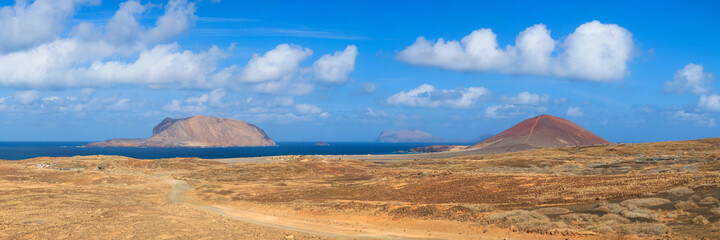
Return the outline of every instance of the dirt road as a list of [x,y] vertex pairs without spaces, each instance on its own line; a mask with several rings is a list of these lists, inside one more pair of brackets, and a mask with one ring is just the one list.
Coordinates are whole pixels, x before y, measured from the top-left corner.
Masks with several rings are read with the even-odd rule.
[[438,232],[423,231],[410,229],[392,229],[385,226],[380,226],[349,220],[344,221],[293,216],[278,216],[223,206],[209,205],[188,196],[193,189],[189,184],[181,180],[165,179],[165,182],[169,184],[171,188],[166,197],[169,202],[178,203],[188,203],[195,207],[229,218],[249,223],[285,230],[335,238],[366,239],[485,239],[490,240],[503,239],[502,237],[490,236],[460,236],[453,234]]

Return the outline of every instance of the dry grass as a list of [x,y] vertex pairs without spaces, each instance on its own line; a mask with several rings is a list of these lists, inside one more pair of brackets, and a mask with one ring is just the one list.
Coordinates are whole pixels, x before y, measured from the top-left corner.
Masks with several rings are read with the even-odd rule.
[[549,232],[567,227],[564,223],[552,221],[545,215],[535,212],[523,210],[513,210],[511,211],[501,212],[492,214],[484,218],[488,221],[498,223],[502,225],[511,226],[515,227],[520,230],[528,232],[548,233]]
[[694,209],[700,207],[692,200],[688,200],[686,201],[681,201],[675,204],[675,209],[679,210],[683,210]]

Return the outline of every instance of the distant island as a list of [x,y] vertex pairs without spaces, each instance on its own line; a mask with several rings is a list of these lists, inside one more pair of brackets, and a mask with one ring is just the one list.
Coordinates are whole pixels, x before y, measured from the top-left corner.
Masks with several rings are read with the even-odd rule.
[[330,146],[330,144],[326,142],[322,141],[319,141],[314,144],[316,146]]
[[379,142],[442,142],[445,140],[442,138],[433,136],[429,133],[418,130],[387,130],[381,132],[376,141]]
[[275,142],[269,138],[263,130],[252,124],[239,120],[198,115],[192,117],[177,119],[167,118],[153,128],[153,136],[148,139],[130,138],[132,139],[110,139],[106,141],[90,143],[87,147],[222,147],[255,146],[276,146]]
[[447,139],[440,137],[434,136],[426,132],[418,130],[386,130],[382,131],[376,140],[376,142],[399,143],[405,142],[406,143],[410,143],[414,142],[418,143],[439,142],[454,142],[458,143],[465,142],[478,142],[483,140],[493,135],[491,134],[484,134],[472,140],[466,139]]

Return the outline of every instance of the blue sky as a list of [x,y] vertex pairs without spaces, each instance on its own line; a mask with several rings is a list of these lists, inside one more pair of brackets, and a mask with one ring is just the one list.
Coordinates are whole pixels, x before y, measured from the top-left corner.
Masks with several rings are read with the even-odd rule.
[[613,142],[637,142],[692,139],[720,136],[720,86],[716,79],[720,69],[720,34],[717,30],[719,4],[712,2],[613,1],[600,3],[561,1],[534,3],[504,1],[500,2],[378,1],[157,1],[41,0],[35,1],[0,1],[0,141],[88,141],[119,137],[150,137],[152,127],[166,117],[184,117],[199,114],[240,119],[259,125],[276,141],[373,141],[383,129],[418,129],[446,139],[471,139],[483,134],[500,132],[524,119],[543,113],[566,118]]

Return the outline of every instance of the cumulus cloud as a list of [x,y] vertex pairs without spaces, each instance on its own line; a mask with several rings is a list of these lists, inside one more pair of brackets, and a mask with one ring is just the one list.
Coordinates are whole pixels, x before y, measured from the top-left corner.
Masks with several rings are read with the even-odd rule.
[[508,104],[525,105],[536,105],[547,104],[549,100],[549,94],[541,94],[531,93],[527,92],[520,92],[517,96],[511,97],[502,97],[503,101]]
[[[137,15],[146,11],[146,7],[137,1],[128,1],[120,4],[119,8],[107,24],[105,28],[105,40],[110,43],[117,44],[134,44],[141,30],[141,27],[137,20]],[[88,23],[80,25],[76,28],[76,35],[82,36],[84,38],[93,38],[92,36],[94,26]]]
[[94,79],[109,84],[144,84],[155,88],[160,87],[173,88],[192,87],[205,88],[215,86],[219,83],[212,82],[218,78],[214,78],[219,61],[225,58],[225,54],[217,47],[213,47],[205,52],[194,53],[190,51],[180,51],[178,44],[168,44],[166,45],[158,45],[151,49],[141,52],[135,62],[110,61],[102,63],[97,61],[87,68],[80,68],[75,71],[77,79]]
[[194,14],[196,10],[194,3],[183,0],[170,0],[166,5],[164,15],[157,19],[155,27],[149,29],[141,34],[140,37],[145,43],[153,43],[165,41],[185,32],[188,30],[197,18]]
[[31,47],[54,40],[65,28],[63,22],[74,15],[76,8],[80,5],[100,2],[91,0],[37,0],[28,5],[28,1],[16,1],[14,5],[0,8],[0,33],[2,33],[2,37],[0,37],[0,53],[4,53]]
[[388,97],[387,102],[390,105],[412,107],[423,107],[430,108],[439,107],[462,108],[469,108],[474,106],[476,102],[489,95],[490,91],[483,87],[474,87],[451,90],[435,89],[434,86],[427,84],[423,84],[418,87],[407,92],[403,91],[400,92]]
[[714,94],[711,94],[707,95],[702,95],[697,105],[699,109],[709,111],[720,112],[720,95]]
[[631,33],[625,29],[615,24],[603,24],[598,21],[593,21],[579,26],[576,30],[565,39],[564,43],[564,51],[560,54],[559,63],[556,67],[555,72],[561,76],[566,76],[594,81],[605,81],[623,78],[626,73],[627,63],[632,57],[632,53],[634,46]]
[[397,57],[400,60],[414,65],[431,66],[447,69],[462,71],[494,72],[545,75],[553,75],[561,77],[570,77],[583,80],[603,82],[621,79],[627,74],[627,64],[632,58],[632,53],[634,46],[631,33],[625,29],[615,24],[604,24],[597,21],[593,21],[581,25],[561,43],[554,40],[545,25],[539,24],[529,27],[518,35],[514,46],[499,48],[496,35],[491,30],[485,28],[474,31],[460,41],[439,39],[435,43],[420,36],[415,43],[400,52]]
[[310,94],[314,89],[314,84],[311,80],[327,83],[342,84],[348,80],[348,74],[354,70],[355,58],[357,54],[357,48],[353,45],[348,46],[344,51],[339,51],[332,54],[326,54],[319,58],[311,67],[301,68],[300,64],[314,53],[311,49],[295,45],[285,44],[281,44],[262,55],[254,54],[252,59],[250,60],[239,78],[242,84],[250,84],[252,90],[258,93],[269,94],[300,96]]
[[[2,8],[0,12],[0,87],[45,89],[50,88],[98,88],[122,85],[134,85],[156,88],[214,89],[218,88],[247,89],[259,93],[299,96],[311,93],[315,87],[313,81],[342,84],[349,79],[348,75],[353,71],[358,48],[350,44],[345,50],[322,56],[311,66],[301,67],[301,63],[312,55],[312,50],[291,44],[281,44],[262,55],[255,54],[244,68],[234,65],[222,67],[229,51],[213,46],[204,51],[189,51],[170,41],[188,30],[197,19],[195,3],[187,0],[169,0],[163,5],[163,14],[150,24],[142,18],[158,5],[144,4],[137,0],[130,0],[120,3],[114,15],[103,25],[95,25],[103,21],[92,22],[78,21],[70,31],[62,30],[80,5],[100,1],[86,0],[38,0],[29,4],[25,1],[18,1],[14,6]],[[30,33],[41,33],[46,35],[32,37]]]
[[584,111],[579,107],[569,107],[566,113],[566,116],[569,117],[581,117],[584,115]]
[[[131,0],[126,2],[121,3],[119,9],[106,25],[104,39],[108,42],[115,44],[133,44],[137,42],[144,44],[152,44],[165,41],[173,38],[187,31],[191,26],[197,17],[194,14],[196,10],[194,3],[190,3],[186,0],[170,0],[165,6],[165,13],[157,19],[153,28],[146,29],[139,24],[137,19],[139,14],[145,13],[148,7],[135,0]],[[84,33],[90,32],[83,29],[91,28],[91,25],[79,25],[77,33],[82,33],[81,35],[88,36]]]
[[675,74],[673,81],[667,81],[664,85],[664,90],[667,92],[701,94],[709,93],[711,89],[710,85],[715,79],[712,73],[708,73],[704,72],[703,65],[690,63],[682,69],[678,70]]
[[321,82],[330,83],[343,83],[348,80],[348,74],[354,70],[355,60],[358,53],[357,47],[354,45],[348,45],[345,50],[341,52],[339,51],[331,55],[329,54],[324,55],[316,61],[314,63],[311,69],[315,79]]
[[194,114],[205,112],[209,107],[222,107],[226,106],[222,99],[226,96],[226,91],[222,89],[216,89],[208,93],[202,95],[198,97],[191,97],[179,100],[172,100],[170,103],[163,107],[163,110],[170,112],[174,112]]
[[[203,52],[182,51],[177,43],[163,44],[154,44],[176,36],[187,30],[194,20],[195,5],[184,0],[170,0],[167,4],[163,15],[159,17],[154,27],[146,28],[140,25],[137,18],[149,8],[136,1],[132,0],[120,4],[119,8],[104,28],[96,27],[91,23],[81,22],[65,37],[56,36],[51,40],[42,42],[27,48],[0,54],[0,86],[30,88],[73,87],[99,87],[129,84],[168,88],[215,88],[226,83],[234,66],[218,70],[218,64],[226,57],[224,51],[214,46]],[[47,7],[55,6],[42,1],[35,1],[29,8],[38,4],[43,4]],[[54,4],[66,3],[70,5],[81,1],[61,0]],[[11,38],[17,32],[3,33],[3,39]],[[8,18],[0,18],[0,25],[7,24]],[[54,23],[62,25],[60,20],[53,18]],[[67,10],[73,13],[74,7]]]
[[254,54],[252,58],[247,65],[242,74],[241,80],[245,82],[262,82],[276,80],[288,79],[298,72],[300,63],[312,54],[312,50],[298,46],[286,44],[280,44],[275,48],[267,52],[263,55]]

